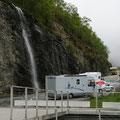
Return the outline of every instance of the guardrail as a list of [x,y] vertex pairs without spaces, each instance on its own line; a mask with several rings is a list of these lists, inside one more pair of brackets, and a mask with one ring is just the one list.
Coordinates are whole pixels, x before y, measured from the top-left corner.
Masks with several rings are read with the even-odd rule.
[[27,98],[28,93],[28,89],[36,90],[36,118],[38,115],[38,99],[37,101],[38,97],[38,93],[37,95],[38,91],[39,90],[34,88],[28,87],[16,86],[12,86],[10,92],[10,120],[13,120],[13,113],[14,103],[13,105],[14,101],[14,88],[16,88],[23,89],[25,92],[25,119],[27,119],[27,106],[28,108],[27,104],[28,96]]
[[[24,107],[25,109],[24,114],[25,112],[24,117],[27,120],[28,120],[28,109],[31,107],[35,108],[35,117],[37,118],[39,117],[38,110],[41,108],[39,107],[44,107],[45,112],[46,111],[44,115],[48,115],[49,113],[49,109],[53,109],[54,111],[55,116],[56,120],[58,119],[58,112],[65,112],[69,113],[69,110],[72,110],[72,108],[78,108],[76,109],[84,108],[88,108],[92,107],[91,105],[91,101],[87,100],[88,101],[80,101],[69,99],[70,95],[69,91],[68,93],[67,91],[66,95],[62,92],[64,91],[59,91],[60,94],[59,98],[61,99],[57,100],[57,93],[58,91],[52,91],[53,95],[53,99],[51,100],[48,99],[48,96],[50,91],[43,89],[33,88],[29,87],[13,86],[11,87],[10,102],[10,120],[14,120],[13,115],[14,117],[13,112],[14,108],[19,107]],[[99,93],[95,91],[93,92],[94,96],[94,100],[95,104],[96,114],[98,114],[99,118],[99,120],[101,120],[101,108],[99,107],[100,97],[105,95],[106,93],[107,92],[103,92]],[[107,108],[108,105],[110,109],[109,103],[107,103],[104,101],[101,107],[103,108]],[[16,91],[18,88],[18,92],[21,94],[22,98],[22,100],[20,96],[16,98],[16,94],[18,95]],[[44,93],[44,98],[42,99],[38,97],[40,97],[39,95],[40,93]],[[109,93],[106,94],[115,94],[115,92],[109,92]],[[116,107],[119,103],[111,103],[111,105],[114,104],[116,104]],[[116,93],[118,93],[120,92],[116,92]]]

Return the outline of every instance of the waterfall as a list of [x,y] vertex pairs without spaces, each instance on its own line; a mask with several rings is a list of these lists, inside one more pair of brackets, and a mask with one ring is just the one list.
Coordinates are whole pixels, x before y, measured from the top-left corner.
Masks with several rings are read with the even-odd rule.
[[37,31],[42,35],[43,34],[40,28],[36,25],[34,26]]
[[22,34],[23,37],[25,41],[25,44],[27,48],[28,53],[30,58],[31,68],[33,80],[33,84],[35,88],[39,88],[39,85],[37,79],[36,65],[35,62],[33,51],[29,41],[29,37],[27,31],[27,26],[25,26],[25,23],[27,23],[26,19],[24,15],[24,14],[21,9],[15,6],[16,10],[17,10],[20,17],[21,22]]

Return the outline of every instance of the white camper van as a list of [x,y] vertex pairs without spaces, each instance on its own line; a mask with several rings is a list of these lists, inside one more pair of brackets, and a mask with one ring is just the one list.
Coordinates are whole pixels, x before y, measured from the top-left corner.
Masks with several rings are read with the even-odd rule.
[[94,78],[96,82],[99,81],[101,81],[101,72],[87,72],[83,74],[87,74],[85,75],[90,76]]
[[101,72],[88,72],[84,73],[80,73],[79,75],[85,75],[90,76],[94,78],[96,83],[96,87],[99,92],[102,91],[105,85],[104,81],[101,81]]
[[63,94],[64,96],[68,94],[66,93],[69,92],[69,98],[70,98],[86,94],[94,91],[95,89],[95,79],[93,77],[85,75],[61,75],[57,76],[46,76],[46,88],[49,92],[49,97],[54,97],[54,91],[58,92],[57,93],[57,98],[60,98],[60,92],[63,91]]

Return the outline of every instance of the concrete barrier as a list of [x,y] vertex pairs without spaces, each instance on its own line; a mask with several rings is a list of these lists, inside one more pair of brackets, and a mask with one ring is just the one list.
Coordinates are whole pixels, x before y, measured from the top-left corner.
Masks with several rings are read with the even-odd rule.
[[[69,107],[90,107],[90,102],[88,101],[69,101]],[[17,107],[21,106],[25,106],[25,100],[15,100],[14,102],[14,106],[19,106]],[[36,106],[36,101],[34,100],[28,100],[27,102],[27,106],[31,106],[32,108],[32,106]],[[42,106],[45,107],[46,105],[46,101],[43,100],[39,100],[38,102],[38,106]],[[49,100],[48,103],[49,108],[50,107],[54,107],[55,105],[55,101],[53,100]],[[59,100],[60,101],[56,101],[56,105],[57,107],[61,107],[61,101]],[[63,101],[63,107],[67,107],[67,100],[65,101]]]
[[103,108],[109,108],[116,109],[120,109],[120,102],[103,102],[102,105]]

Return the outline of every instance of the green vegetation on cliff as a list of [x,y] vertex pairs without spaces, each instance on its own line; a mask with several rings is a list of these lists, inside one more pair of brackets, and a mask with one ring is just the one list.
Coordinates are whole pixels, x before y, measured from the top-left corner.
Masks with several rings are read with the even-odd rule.
[[[69,35],[69,42],[70,44],[66,47],[74,54],[77,50],[82,50],[84,54],[85,57],[91,60],[91,62],[98,62],[100,59],[101,61],[100,65],[101,64],[105,64],[108,58],[108,50],[107,48],[101,40],[96,34],[89,25],[90,19],[89,19],[86,17],[81,18],[79,15],[75,6],[71,4],[67,4],[64,0],[6,0],[7,2],[11,2],[20,7],[24,10],[28,12],[34,16],[38,20],[39,24],[45,28],[50,30],[51,32],[55,33],[54,26],[53,28],[53,23],[56,22],[60,24],[64,27],[65,32]],[[77,54],[78,59],[79,58],[79,54]],[[66,39],[68,39],[67,37]]]

